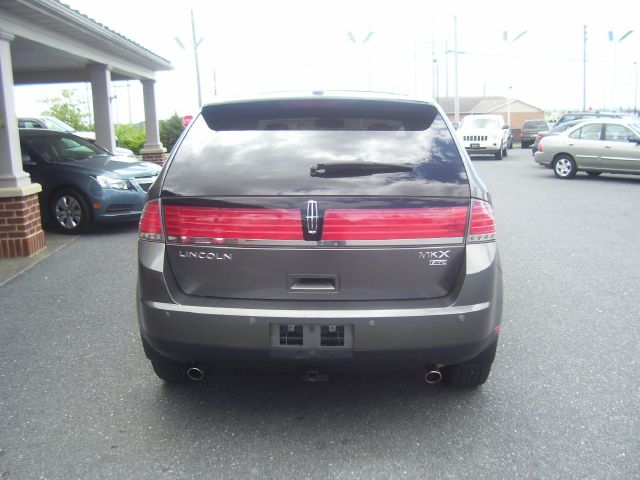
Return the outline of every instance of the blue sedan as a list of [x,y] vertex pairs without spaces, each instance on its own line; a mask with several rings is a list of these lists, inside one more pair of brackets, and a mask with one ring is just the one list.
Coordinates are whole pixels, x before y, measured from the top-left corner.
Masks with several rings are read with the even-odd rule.
[[148,190],[157,177],[161,168],[155,164],[138,160],[134,158],[114,156],[107,151],[73,134],[49,130],[31,129],[20,129],[20,136],[24,170],[31,175],[32,181],[42,185],[43,190],[40,196],[40,204],[43,220],[45,224],[63,233],[76,234],[83,232],[93,223],[136,219],[140,216]]

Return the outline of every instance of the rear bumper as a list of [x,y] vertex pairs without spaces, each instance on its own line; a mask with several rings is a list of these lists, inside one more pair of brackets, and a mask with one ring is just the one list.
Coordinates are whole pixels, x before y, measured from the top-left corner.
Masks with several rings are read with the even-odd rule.
[[465,147],[465,149],[469,155],[492,155],[497,153],[501,151],[500,146],[489,146],[485,147]]
[[[426,301],[362,302],[247,301],[211,299],[183,296],[172,282],[165,260],[164,244],[141,241],[139,246],[138,317],[142,336],[152,349],[162,356],[184,362],[214,362],[248,367],[317,364],[356,366],[447,364],[459,363],[475,356],[495,338],[502,314],[502,276],[495,243],[467,245],[464,279],[447,298]],[[352,344],[342,348],[295,348],[274,344],[272,333],[274,325],[324,326],[329,325],[345,326],[352,331]]]
[[534,161],[539,164],[547,167],[551,166],[553,158],[548,154],[545,152],[535,152],[534,155]]
[[337,350],[321,352],[299,351],[297,355],[282,355],[270,349],[260,348],[228,348],[198,344],[190,344],[158,339],[142,333],[143,338],[147,345],[146,353],[149,358],[170,358],[183,362],[191,362],[204,364],[217,368],[261,370],[302,371],[314,369],[325,371],[351,371],[374,370],[380,371],[404,368],[420,368],[426,365],[451,365],[475,357],[497,340],[497,335],[492,335],[480,341],[469,344],[423,349],[399,350],[357,350],[346,352]]

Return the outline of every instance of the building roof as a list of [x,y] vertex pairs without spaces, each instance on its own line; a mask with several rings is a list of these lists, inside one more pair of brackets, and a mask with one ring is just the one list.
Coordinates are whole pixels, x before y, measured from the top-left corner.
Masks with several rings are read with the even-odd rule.
[[114,80],[154,78],[155,72],[173,69],[171,63],[157,54],[78,11],[71,8],[57,0],[0,0],[0,32],[14,36],[11,47],[15,83],[75,82],[88,80],[88,66],[95,64],[105,64],[109,66]]
[[[506,110],[508,101],[506,97],[494,96],[488,97],[459,97],[459,110],[461,114],[472,114],[493,113]],[[453,113],[455,109],[454,105],[455,97],[440,97],[438,102],[446,113]],[[535,110],[544,111],[539,108],[516,99],[511,99],[510,103],[513,109],[514,104],[523,104]]]

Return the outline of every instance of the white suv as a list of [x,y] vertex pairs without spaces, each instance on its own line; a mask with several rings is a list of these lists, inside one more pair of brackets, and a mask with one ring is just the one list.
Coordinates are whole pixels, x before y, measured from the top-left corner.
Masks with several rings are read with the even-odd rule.
[[465,117],[461,123],[457,132],[467,152],[471,155],[494,155],[499,160],[508,155],[508,149],[511,148],[511,136],[510,127],[506,125],[501,115],[488,115],[473,115]]

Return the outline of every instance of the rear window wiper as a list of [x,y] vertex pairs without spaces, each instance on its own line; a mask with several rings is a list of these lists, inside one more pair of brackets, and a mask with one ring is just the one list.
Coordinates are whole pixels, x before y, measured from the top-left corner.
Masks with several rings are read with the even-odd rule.
[[367,176],[376,174],[391,173],[400,173],[413,171],[413,166],[370,162],[345,162],[343,163],[338,162],[334,163],[320,163],[310,168],[310,177],[333,178],[348,177]]

